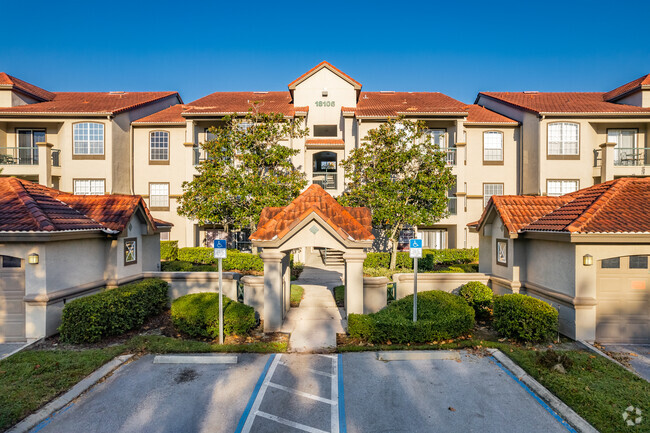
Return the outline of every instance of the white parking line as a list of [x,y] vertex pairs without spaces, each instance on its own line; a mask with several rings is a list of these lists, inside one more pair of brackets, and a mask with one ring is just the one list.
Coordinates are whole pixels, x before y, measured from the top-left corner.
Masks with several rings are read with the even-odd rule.
[[[315,374],[327,377],[335,377],[335,375],[333,375],[330,373],[324,372],[319,370],[307,368],[303,368],[303,370],[314,373]],[[283,366],[288,366],[288,364],[284,362],[280,362],[279,364]]]
[[271,382],[269,381],[268,386],[298,395],[307,398],[332,405],[337,404],[337,402],[329,399],[312,394],[301,391]]
[[329,433],[329,432],[298,423],[270,414],[261,411],[257,411],[256,414],[261,417],[292,427],[298,429],[311,433]]
[[338,384],[338,356],[336,356],[331,359],[333,360],[332,367],[331,394],[332,401],[336,402],[331,406],[331,433],[339,433],[339,407]]
[[276,368],[280,361],[282,354],[277,354],[271,365],[264,381],[257,396],[253,405],[249,416],[246,421],[242,430],[242,433],[250,433],[255,417],[258,413],[260,406],[271,379]]

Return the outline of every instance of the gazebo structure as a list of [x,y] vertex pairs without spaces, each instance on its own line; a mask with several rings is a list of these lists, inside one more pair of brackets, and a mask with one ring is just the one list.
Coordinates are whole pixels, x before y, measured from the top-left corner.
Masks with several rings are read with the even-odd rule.
[[371,214],[369,209],[362,207],[352,208],[342,206],[320,186],[313,184],[286,207],[271,207],[263,209],[257,229],[250,237],[253,245],[263,249],[260,255],[264,262],[263,313],[265,333],[280,330],[285,315],[290,306],[290,283],[289,256],[292,250],[308,247],[324,248],[342,251],[345,262],[345,304],[347,313],[364,313],[363,261],[366,257],[365,248],[371,247],[374,237],[371,231]]

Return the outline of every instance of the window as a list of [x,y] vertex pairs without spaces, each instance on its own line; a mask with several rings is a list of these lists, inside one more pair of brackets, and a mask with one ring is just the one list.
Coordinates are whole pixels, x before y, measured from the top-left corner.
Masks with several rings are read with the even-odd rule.
[[101,179],[75,179],[74,182],[74,195],[101,195],[105,194],[105,180]]
[[552,123],[548,125],[548,155],[579,155],[579,125],[575,123],[560,122],[558,123]]
[[157,208],[160,210],[169,208],[169,183],[150,183],[149,200],[149,205],[151,209]]
[[423,241],[423,248],[428,249],[442,249],[446,248],[447,242],[447,229],[423,229],[418,231],[418,233],[421,237]]
[[631,165],[637,165],[636,163],[640,156],[636,150],[636,146],[637,129],[610,129],[608,132],[608,137],[607,141],[611,143],[616,143],[614,150],[614,165],[620,166]]
[[632,269],[647,269],[648,267],[648,256],[630,256],[629,259],[629,268]]
[[75,155],[104,155],[104,125],[99,123],[93,123],[87,122],[85,123],[77,123],[73,125],[73,150]]
[[313,137],[337,137],[337,125],[313,125]]
[[547,180],[547,196],[559,196],[577,191],[579,188],[579,180]]
[[496,263],[500,265],[507,266],[507,251],[508,241],[503,239],[497,239],[496,244]]
[[484,193],[483,192],[484,203],[484,207],[487,205],[492,195],[503,195],[503,184],[497,183],[487,183],[483,185]]
[[425,137],[430,143],[438,146],[438,148],[442,149],[446,148],[445,143],[445,138],[446,130],[442,129],[428,129],[424,131]]
[[319,152],[313,155],[313,176],[312,183],[317,184],[326,189],[337,189],[337,155],[333,152]]
[[2,268],[20,268],[22,265],[22,261],[20,258],[16,257],[8,256],[4,255],[0,255],[0,263]]
[[161,232],[160,235],[160,240],[163,241],[169,241],[170,239],[170,233],[168,232]]
[[503,162],[503,133],[496,131],[488,131],[483,134],[484,153],[483,157],[484,161],[496,161]]
[[124,240],[124,265],[129,265],[137,263],[137,242],[136,238],[128,238]]
[[37,143],[46,141],[46,134],[44,130],[24,129],[17,129],[17,154],[18,158],[15,162],[22,165],[34,165],[38,164],[38,148]]
[[[454,186],[450,188],[449,188],[447,197],[448,199],[448,211],[450,215],[456,215],[457,213],[457,196],[456,198],[457,188],[456,181],[454,181]],[[454,176],[455,180],[458,177]]]
[[620,259],[621,258],[617,257],[615,258],[603,259],[601,263],[601,267],[604,269],[616,269],[620,268]]
[[150,161],[167,161],[169,158],[169,133],[164,131],[155,131],[150,134]]

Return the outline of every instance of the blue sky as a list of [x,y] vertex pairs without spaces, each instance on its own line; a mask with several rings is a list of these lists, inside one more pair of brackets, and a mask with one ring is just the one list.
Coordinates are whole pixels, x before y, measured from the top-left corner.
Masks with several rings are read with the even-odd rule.
[[288,83],[320,61],[327,60],[362,83],[365,90],[439,91],[465,102],[473,102],[478,91],[519,90],[560,91],[605,91],[650,72],[649,24],[650,1],[571,1],[538,3],[529,1],[403,2],[302,1],[296,2],[173,1],[143,2],[131,0],[102,3],[102,8],[89,1],[25,1],[3,2],[2,14],[13,18],[3,20],[0,33],[5,42],[0,55],[0,70],[53,91],[178,90],[186,103],[215,91],[260,90],[285,90]]

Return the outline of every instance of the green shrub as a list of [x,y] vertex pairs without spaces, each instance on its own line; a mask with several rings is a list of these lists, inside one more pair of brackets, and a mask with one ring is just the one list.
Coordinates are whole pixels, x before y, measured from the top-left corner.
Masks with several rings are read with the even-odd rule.
[[206,247],[186,247],[184,248],[180,248],[178,252],[178,260],[198,264],[211,264],[216,262],[216,259],[214,259],[214,249]]
[[[219,332],[219,293],[199,293],[182,296],[172,302],[171,313],[172,322],[175,328],[184,333],[194,337],[218,338]],[[253,308],[244,304],[234,301],[224,295],[223,297],[224,334],[229,335],[233,334],[238,335],[246,334],[257,325]]]
[[[478,261],[478,249],[455,249],[423,250],[423,258],[419,259],[418,265],[419,271],[432,271],[441,266],[445,266],[472,263]],[[377,253],[368,253],[364,263],[364,268],[388,268],[390,264],[390,253],[383,252]],[[413,261],[409,256],[409,252],[397,252],[396,267],[413,270]]]
[[389,341],[396,344],[411,343],[420,343],[453,338],[457,337],[470,331],[474,325],[474,311],[463,298],[446,292],[433,290],[418,293],[417,303],[418,307],[418,319],[416,323],[412,322],[413,304],[413,294],[392,303],[380,311],[369,315],[349,314],[348,319],[348,332],[352,337],[362,339],[372,343],[385,343]]
[[536,342],[551,340],[557,334],[558,326],[558,311],[547,303],[532,297],[520,294],[507,294],[507,295],[495,297],[493,311],[493,325],[495,330],[506,337],[523,341]]
[[474,310],[477,317],[483,317],[487,316],[490,307],[492,303],[493,293],[491,289],[486,285],[477,281],[472,281],[467,283],[460,288],[459,295],[465,299]]
[[167,282],[155,279],[146,280],[70,301],[63,307],[62,320],[59,330],[61,340],[70,343],[91,343],[98,342],[104,337],[122,334],[130,330],[140,327],[148,317],[161,313],[169,303]]
[[[236,250],[228,250],[227,257],[222,261],[223,271],[230,271],[236,270],[245,271],[254,271],[263,272],[264,268],[262,259],[257,255],[246,253],[242,253]],[[218,263],[214,256],[214,249],[205,247],[187,247],[179,249],[178,254],[178,260],[182,262],[188,262],[194,264],[202,264],[206,265]],[[186,267],[187,270],[197,271],[197,269],[190,269]]]
[[178,251],[179,253],[178,245],[178,241],[160,241],[160,255],[162,261],[173,261],[178,260]]

